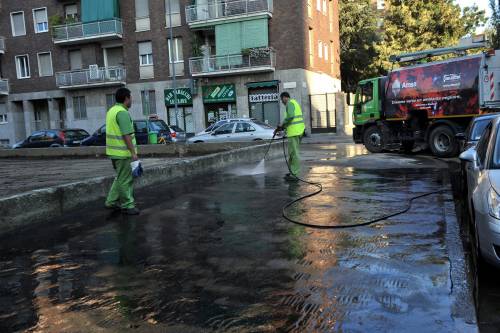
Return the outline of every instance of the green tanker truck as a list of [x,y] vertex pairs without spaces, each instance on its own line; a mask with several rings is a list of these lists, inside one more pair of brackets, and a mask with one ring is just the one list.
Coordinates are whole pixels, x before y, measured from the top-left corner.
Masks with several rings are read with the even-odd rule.
[[[410,62],[414,64],[393,70],[387,76],[364,80],[359,83],[354,98],[354,123],[353,138],[356,143],[363,143],[370,152],[376,153],[389,150],[418,151],[429,148],[435,156],[442,157],[456,156],[459,151],[459,142],[456,134],[463,133],[472,118],[486,112],[500,111],[500,51],[491,50],[473,55],[465,55],[465,51],[474,48],[483,47],[484,44],[475,45],[438,49],[405,54],[391,57],[391,61],[402,64]],[[452,53],[460,55],[445,60],[421,63],[421,60]]]

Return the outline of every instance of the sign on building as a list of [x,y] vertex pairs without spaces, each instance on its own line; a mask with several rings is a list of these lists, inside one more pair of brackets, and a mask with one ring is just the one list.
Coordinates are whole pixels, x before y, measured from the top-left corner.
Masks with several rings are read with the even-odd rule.
[[234,84],[222,84],[224,85],[203,86],[203,102],[206,103],[235,102],[236,102],[236,93]]
[[190,88],[177,88],[176,90],[175,88],[176,94],[174,94],[174,89],[166,89],[164,90],[165,100],[165,104],[167,107],[170,106],[174,106],[175,104],[175,96],[177,96],[177,104],[180,105],[192,105],[193,101],[193,100]]

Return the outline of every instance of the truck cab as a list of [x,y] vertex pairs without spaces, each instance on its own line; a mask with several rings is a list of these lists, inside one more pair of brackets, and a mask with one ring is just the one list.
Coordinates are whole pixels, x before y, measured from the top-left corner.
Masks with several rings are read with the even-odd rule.
[[353,122],[355,126],[353,134],[354,141],[357,143],[364,143],[366,139],[376,145],[381,145],[381,138],[379,134],[373,133],[366,135],[365,130],[369,127],[375,125],[377,120],[381,120],[382,114],[383,83],[386,77],[379,77],[360,81],[355,93],[353,107],[354,107],[353,118]]

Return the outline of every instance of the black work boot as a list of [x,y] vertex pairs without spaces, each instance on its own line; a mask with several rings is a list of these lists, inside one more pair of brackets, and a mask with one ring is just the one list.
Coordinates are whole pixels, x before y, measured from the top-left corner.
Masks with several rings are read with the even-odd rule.
[[140,210],[138,208],[134,207],[135,208],[126,208],[122,209],[122,214],[127,215],[138,215],[140,214]]

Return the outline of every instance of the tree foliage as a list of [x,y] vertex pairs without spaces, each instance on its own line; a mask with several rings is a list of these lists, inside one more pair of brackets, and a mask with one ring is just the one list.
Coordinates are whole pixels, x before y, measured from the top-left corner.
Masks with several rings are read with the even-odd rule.
[[376,75],[373,64],[377,56],[374,46],[377,39],[377,28],[376,15],[375,11],[372,7],[369,0],[340,0],[340,42],[342,82],[344,91],[353,91],[358,81]]
[[384,21],[384,32],[382,40],[374,47],[379,56],[375,66],[380,73],[384,73],[391,68],[392,64],[388,60],[390,55],[450,46],[458,44],[460,38],[474,32],[477,26],[485,22],[485,12],[479,10],[477,6],[467,7],[461,10],[460,6],[452,0],[390,0]]
[[489,4],[492,11],[492,15],[490,19],[489,36],[490,43],[492,48],[496,49],[500,49],[500,3],[497,3],[497,0],[490,0]]

